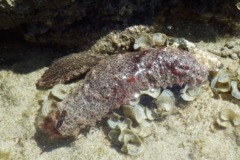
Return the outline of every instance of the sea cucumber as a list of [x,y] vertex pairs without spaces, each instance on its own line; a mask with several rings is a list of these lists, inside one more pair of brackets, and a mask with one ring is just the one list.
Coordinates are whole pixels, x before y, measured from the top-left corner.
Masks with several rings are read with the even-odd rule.
[[135,52],[131,52],[116,55],[109,59],[103,59],[94,67],[90,71],[85,78],[85,82],[76,88],[62,101],[58,103],[39,125],[41,129],[52,137],[66,137],[70,136],[76,137],[82,129],[88,126],[93,126],[103,118],[109,116],[112,110],[116,109],[124,105],[128,105],[135,95],[140,93],[140,91],[155,88],[166,88],[175,85],[183,86],[185,83],[191,86],[196,85],[200,85],[206,81],[208,74],[208,69],[197,61],[193,54],[183,50],[167,47],[163,47],[159,48],[154,48],[143,51]]
[[59,59],[55,60],[48,70],[46,71],[38,82],[36,87],[43,88],[50,88],[55,85],[59,83],[64,83],[87,72],[101,60],[107,57],[107,55],[101,54],[96,54],[89,52],[83,53],[77,53],[65,56]]

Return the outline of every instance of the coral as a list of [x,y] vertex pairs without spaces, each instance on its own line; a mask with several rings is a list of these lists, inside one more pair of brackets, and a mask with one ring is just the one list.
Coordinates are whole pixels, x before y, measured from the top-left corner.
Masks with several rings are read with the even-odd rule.
[[150,49],[138,52],[115,55],[110,59],[100,61],[96,66],[92,68],[85,78],[85,82],[76,88],[62,101],[57,104],[39,126],[44,131],[53,137],[62,137],[71,136],[75,137],[79,134],[80,130],[88,126],[93,126],[104,117],[106,117],[112,110],[124,105],[128,105],[131,100],[142,91],[153,88],[166,88],[175,85],[183,86],[184,84],[188,84],[190,86],[201,84],[207,79],[208,73],[208,69],[204,66],[198,63],[197,59],[190,53],[186,51],[169,47],[162,47],[160,48]]

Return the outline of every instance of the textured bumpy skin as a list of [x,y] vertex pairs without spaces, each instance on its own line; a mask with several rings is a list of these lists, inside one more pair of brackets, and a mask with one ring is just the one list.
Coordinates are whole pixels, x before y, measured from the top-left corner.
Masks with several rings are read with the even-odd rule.
[[85,79],[85,83],[80,86],[71,92],[66,99],[59,103],[40,125],[40,128],[52,136],[77,136],[80,130],[88,126],[92,126],[96,124],[96,122],[107,116],[112,110],[120,107],[120,106],[128,104],[135,94],[140,92],[140,90],[145,90],[151,88],[161,88],[171,87],[174,83],[181,86],[185,84],[192,85],[202,84],[207,79],[208,71],[205,67],[201,65],[191,53],[182,50],[170,48],[158,48],[156,49],[151,49],[139,52],[120,54],[108,60],[102,60],[100,63],[90,70]]
[[107,57],[107,55],[100,54],[86,53],[78,53],[66,56],[65,56],[53,62],[53,63],[47,71],[46,71],[36,85],[40,88],[49,88],[59,83],[63,83],[72,79],[87,72],[101,60]]

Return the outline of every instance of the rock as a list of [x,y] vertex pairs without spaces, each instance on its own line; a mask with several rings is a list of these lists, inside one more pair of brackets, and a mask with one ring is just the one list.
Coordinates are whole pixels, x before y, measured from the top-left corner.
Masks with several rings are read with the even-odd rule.
[[[85,0],[79,1],[71,0],[58,0],[48,1],[44,0],[40,1],[26,0],[9,0],[5,1],[0,1],[0,30],[4,30],[8,29],[16,31],[22,35],[26,41],[56,44],[71,47],[86,46],[81,49],[85,49],[93,44],[98,39],[110,31],[123,29],[134,24],[147,24],[154,27],[154,23],[164,15],[164,19],[168,19],[170,17],[174,17],[175,20],[183,19],[197,19],[204,22],[214,19],[215,22],[223,23],[231,28],[240,30],[238,23],[240,13],[235,4],[228,1],[222,0],[217,2],[213,1],[189,0],[191,1],[177,0],[166,1],[160,0],[144,0],[140,1],[128,0],[119,1],[117,2],[113,0]],[[157,26],[157,30],[163,24],[161,23]]]

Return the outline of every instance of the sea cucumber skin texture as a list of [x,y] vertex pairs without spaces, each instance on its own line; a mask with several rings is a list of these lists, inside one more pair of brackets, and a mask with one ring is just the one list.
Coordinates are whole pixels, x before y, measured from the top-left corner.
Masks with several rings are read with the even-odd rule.
[[45,88],[50,88],[59,83],[63,83],[83,74],[90,70],[93,67],[102,59],[106,58],[107,56],[108,55],[100,54],[96,54],[89,52],[85,52],[81,53],[77,53],[65,56],[59,59],[55,60],[48,70],[45,72],[37,83],[37,87],[47,89]]
[[[182,50],[166,47],[151,49],[139,52],[120,54],[108,60],[102,60],[100,63],[90,70],[85,79],[85,83],[74,89],[68,96],[68,97],[58,104],[40,126],[40,128],[52,136],[72,136],[76,137],[79,133],[81,129],[87,126],[93,126],[104,117],[108,116],[111,111],[123,105],[128,105],[134,94],[140,93],[140,90],[145,90],[151,88],[163,88],[170,87],[174,84],[181,86],[185,84],[192,85],[199,85],[206,81],[208,75],[208,71],[205,66],[202,66],[191,53]],[[65,118],[60,125],[59,126],[61,118]]]

